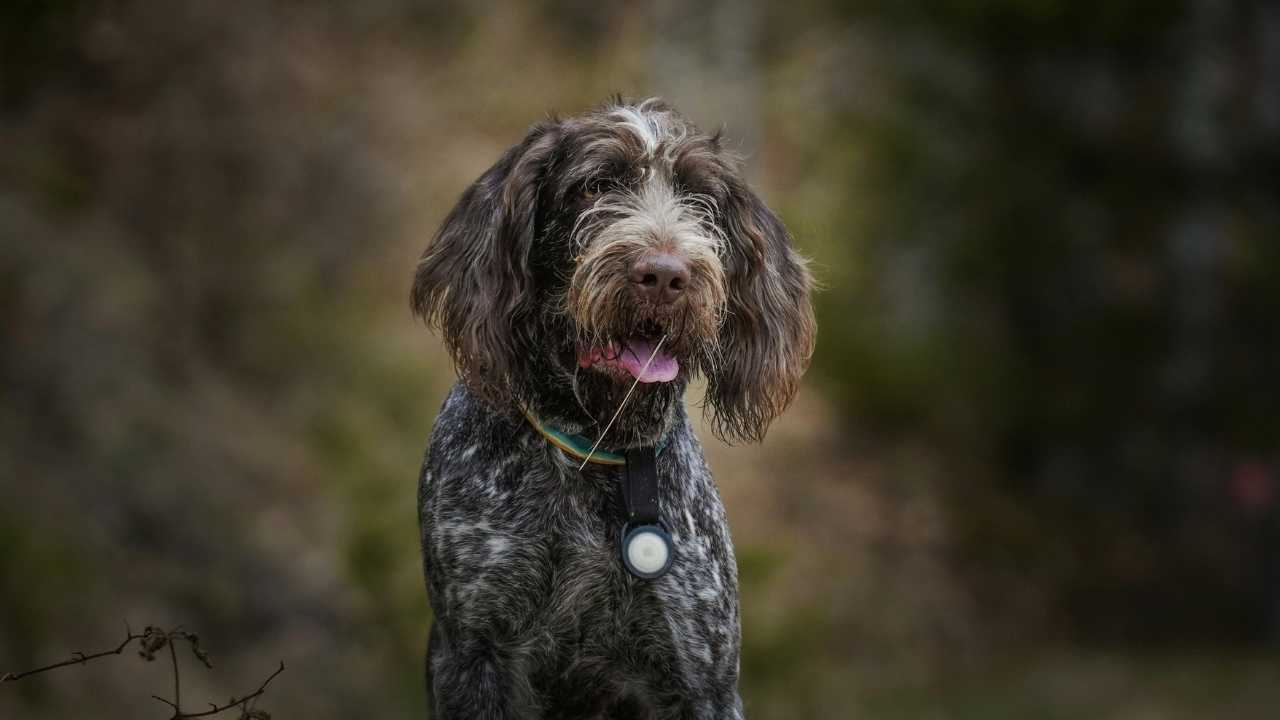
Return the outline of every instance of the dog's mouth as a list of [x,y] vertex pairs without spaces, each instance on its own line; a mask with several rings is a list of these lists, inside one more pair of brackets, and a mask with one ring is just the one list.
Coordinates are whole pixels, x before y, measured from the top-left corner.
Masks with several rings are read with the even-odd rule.
[[632,378],[642,383],[664,383],[673,381],[678,376],[680,369],[679,359],[659,345],[661,339],[643,336],[635,336],[623,341],[613,341],[602,347],[579,348],[578,361],[580,367],[596,369],[628,379]]

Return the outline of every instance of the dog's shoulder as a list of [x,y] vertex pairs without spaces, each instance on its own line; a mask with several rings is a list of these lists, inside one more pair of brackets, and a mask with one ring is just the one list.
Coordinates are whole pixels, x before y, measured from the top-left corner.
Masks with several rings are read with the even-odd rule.
[[503,460],[503,456],[524,450],[528,444],[525,429],[521,420],[512,415],[497,412],[486,402],[474,394],[463,383],[457,383],[449,393],[434,424],[427,450],[426,467],[436,472],[452,469],[490,465]]

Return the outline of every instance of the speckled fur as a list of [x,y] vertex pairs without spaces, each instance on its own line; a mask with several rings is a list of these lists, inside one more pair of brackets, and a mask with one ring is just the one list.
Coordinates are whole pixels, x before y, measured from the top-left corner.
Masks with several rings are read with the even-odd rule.
[[667,575],[651,582],[630,577],[618,559],[622,517],[618,468],[593,464],[580,474],[577,463],[520,420],[494,414],[461,384],[449,395],[433,433],[421,487],[422,536],[430,595],[437,620],[432,632],[429,670],[438,718],[650,718],[734,718],[742,716],[737,693],[739,634],[736,568],[723,506],[686,417],[680,411],[658,465],[661,511],[677,547],[673,566]]
[[[419,502],[425,575],[434,616],[427,659],[428,692],[435,720],[540,718],[731,719],[744,717],[738,690],[740,635],[736,567],[724,509],[685,410],[683,392],[698,372],[708,379],[706,404],[713,429],[728,439],[756,440],[791,400],[814,346],[809,276],[781,224],[737,176],[737,164],[719,148],[719,137],[703,135],[663,104],[653,100],[635,104],[618,101],[578,117],[541,123],[467,191],[423,256],[414,284],[414,309],[441,330],[461,375],[436,421],[421,475]],[[661,514],[676,546],[671,570],[655,581],[633,578],[619,561],[623,515],[619,467],[580,463],[549,443],[522,417],[523,408],[565,431],[596,438],[625,393],[626,383],[575,362],[582,346],[626,338],[639,328],[666,333],[682,370],[674,382],[640,385],[604,445],[613,450],[665,441],[657,460]],[[633,302],[624,273],[628,256],[649,244],[683,251],[695,264],[692,288],[673,306],[643,307]]]

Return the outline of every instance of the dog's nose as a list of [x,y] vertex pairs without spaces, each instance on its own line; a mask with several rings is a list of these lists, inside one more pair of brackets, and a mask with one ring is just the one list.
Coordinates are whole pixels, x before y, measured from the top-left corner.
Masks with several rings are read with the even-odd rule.
[[669,304],[675,302],[683,293],[690,281],[690,273],[687,260],[673,253],[655,253],[643,256],[633,265],[629,276],[634,288],[639,296],[655,304]]

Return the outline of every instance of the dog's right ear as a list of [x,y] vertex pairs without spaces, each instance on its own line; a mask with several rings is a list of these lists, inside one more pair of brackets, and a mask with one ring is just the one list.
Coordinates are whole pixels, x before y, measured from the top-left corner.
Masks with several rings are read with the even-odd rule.
[[462,381],[474,392],[500,408],[510,406],[518,379],[513,377],[521,358],[530,352],[518,319],[529,311],[531,275],[529,261],[537,214],[538,194],[547,161],[559,137],[555,124],[540,124],[533,127],[522,142],[505,153],[501,159],[464,192],[419,260],[411,295],[412,309],[431,326],[439,329]]

